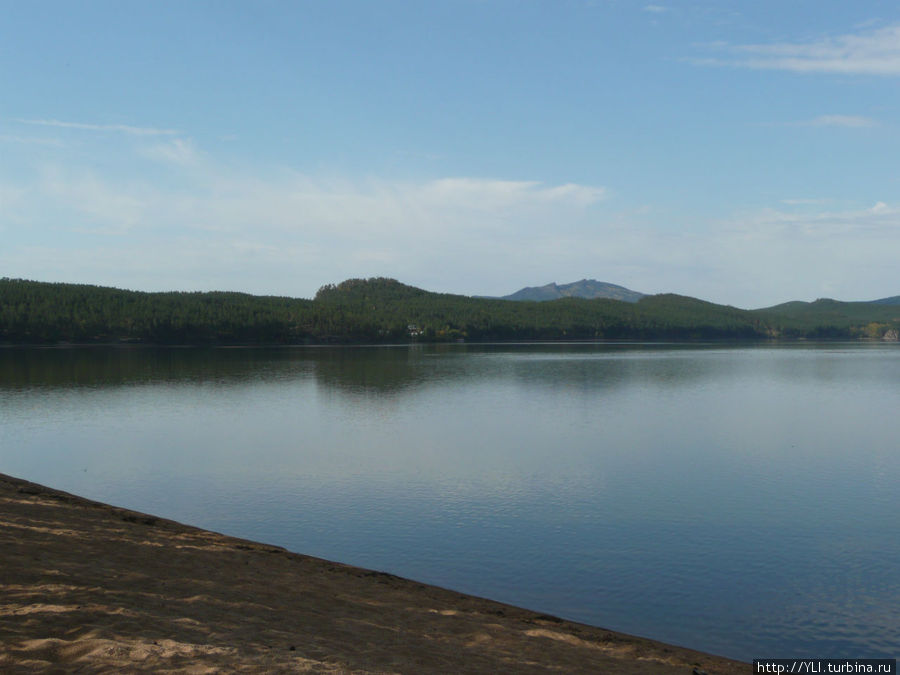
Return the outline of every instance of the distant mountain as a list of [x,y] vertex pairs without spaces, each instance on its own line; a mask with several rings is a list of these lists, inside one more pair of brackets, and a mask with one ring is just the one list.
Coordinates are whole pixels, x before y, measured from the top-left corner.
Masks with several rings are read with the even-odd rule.
[[900,296],[894,296],[890,297],[884,298],[877,300],[871,301],[871,304],[888,305],[900,305]]
[[566,297],[575,297],[588,299],[603,298],[635,303],[645,295],[618,285],[586,279],[575,282],[561,285],[553,283],[538,287],[526,287],[512,294],[499,298],[504,300],[527,301],[545,301],[554,300]]

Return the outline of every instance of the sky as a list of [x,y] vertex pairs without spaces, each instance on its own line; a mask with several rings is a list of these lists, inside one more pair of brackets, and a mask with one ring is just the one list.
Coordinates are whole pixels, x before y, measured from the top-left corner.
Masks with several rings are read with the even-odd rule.
[[430,291],[502,296],[523,287],[592,278],[648,293],[673,292],[749,309],[797,299],[868,300],[900,294],[900,3],[871,0],[650,0],[493,0],[95,1],[0,0],[0,276],[145,290],[227,290],[311,298],[320,286],[349,278],[387,276]]

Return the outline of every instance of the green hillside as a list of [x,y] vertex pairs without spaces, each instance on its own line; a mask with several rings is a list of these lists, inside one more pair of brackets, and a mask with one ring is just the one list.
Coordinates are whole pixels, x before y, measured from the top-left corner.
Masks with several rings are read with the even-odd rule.
[[776,333],[785,337],[829,338],[852,337],[882,338],[891,331],[896,331],[900,322],[900,305],[874,302],[842,302],[830,299],[820,299],[813,302],[791,302],[764,309],[753,311]]
[[870,304],[893,305],[900,305],[900,296],[893,296],[884,298],[872,301],[870,301]]
[[748,311],[672,294],[645,296],[636,302],[601,299],[562,298],[551,302],[516,302],[428,292],[390,279],[354,279],[321,288],[313,300],[231,293],[147,293],[95,286],[0,279],[0,342],[32,344],[83,343],[220,344],[300,344],[475,340],[651,339],[687,340],[698,339],[841,338],[895,339],[900,325],[900,306],[820,300],[813,303],[790,303],[762,310]]
[[219,292],[203,293],[146,293],[96,286],[1,279],[0,284],[0,341],[30,343],[85,342],[143,342],[168,344],[296,342],[306,336],[302,321],[312,303],[307,300]]

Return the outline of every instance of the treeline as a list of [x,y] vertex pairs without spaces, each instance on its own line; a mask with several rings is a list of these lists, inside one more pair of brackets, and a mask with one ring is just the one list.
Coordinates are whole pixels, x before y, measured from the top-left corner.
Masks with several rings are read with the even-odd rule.
[[142,342],[163,344],[246,343],[292,343],[305,336],[299,329],[310,301],[276,297],[263,297],[246,294],[217,292],[207,293],[146,293],[95,286],[2,279],[0,283],[0,340],[7,342],[35,343],[82,342]]
[[862,337],[895,339],[900,323],[900,306],[840,302],[790,303],[765,310],[748,311],[671,294],[648,296],[633,304],[614,300],[566,298],[549,302],[515,302],[427,292],[389,279],[350,280],[321,288],[313,300],[219,292],[205,293],[146,293],[95,286],[0,279],[0,342],[33,344],[129,342],[159,344],[301,344],[476,340],[646,339],[756,339],[769,337],[850,338]]
[[754,312],[764,318],[774,334],[781,337],[817,339],[830,338],[867,338],[897,341],[900,337],[900,305],[888,298],[883,301],[865,302],[842,302],[829,299],[820,299],[813,302],[791,302]]

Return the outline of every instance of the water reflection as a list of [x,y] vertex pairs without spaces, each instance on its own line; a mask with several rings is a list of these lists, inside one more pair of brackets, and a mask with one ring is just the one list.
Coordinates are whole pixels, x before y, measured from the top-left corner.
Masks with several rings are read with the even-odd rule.
[[[11,388],[133,385],[166,382],[214,382],[223,384],[307,376],[312,369],[320,386],[336,388],[352,395],[362,392],[390,395],[413,389],[423,383],[442,383],[452,379],[510,377],[541,381],[552,387],[562,383],[581,388],[602,387],[634,377],[646,377],[676,386],[689,379],[702,378],[712,370],[721,370],[721,364],[696,360],[696,352],[710,353],[709,347],[677,347],[649,344],[581,344],[479,345],[416,345],[411,347],[289,348],[163,348],[141,347],[36,348],[0,348],[0,387]],[[695,356],[682,362],[672,356],[682,351]]]
[[424,363],[425,349],[421,347],[406,348],[386,347],[358,347],[354,348],[335,348],[318,350],[313,357],[315,377],[319,386],[325,389],[333,388],[350,397],[375,395],[393,397],[416,388],[428,379],[429,371]]
[[569,345],[453,345],[383,348],[0,350],[0,470],[106,501],[326,557],[385,570],[581,620],[748,659],[767,654],[810,653],[831,656],[890,656],[889,644],[900,644],[900,508],[895,413],[899,400],[900,350],[886,345],[801,348],[577,344]]
[[[724,347],[720,345],[695,345],[577,343],[569,344],[481,345],[415,345],[411,347],[199,348],[107,347],[79,348],[0,348],[0,387],[7,389],[38,387],[97,387],[168,382],[239,384],[249,381],[283,380],[314,375],[320,387],[335,389],[352,396],[364,393],[395,397],[425,384],[441,386],[451,380],[509,378],[543,386],[580,390],[603,389],[623,383],[644,381],[663,386],[682,387],[697,381],[708,381],[712,374],[718,378],[760,375],[782,379],[816,379],[842,382],[880,379],[885,366],[897,368],[897,359],[885,364],[885,354],[893,351],[882,345],[854,345],[851,353],[831,345],[813,345],[803,352],[815,351],[827,358],[807,359],[792,358],[798,347]],[[730,359],[737,348],[758,358]]]
[[84,347],[74,348],[0,348],[0,388],[101,387],[160,383],[195,382],[230,383],[285,376],[284,366],[302,366],[295,374],[302,375],[304,359],[294,359],[295,353],[285,350],[124,347]]

